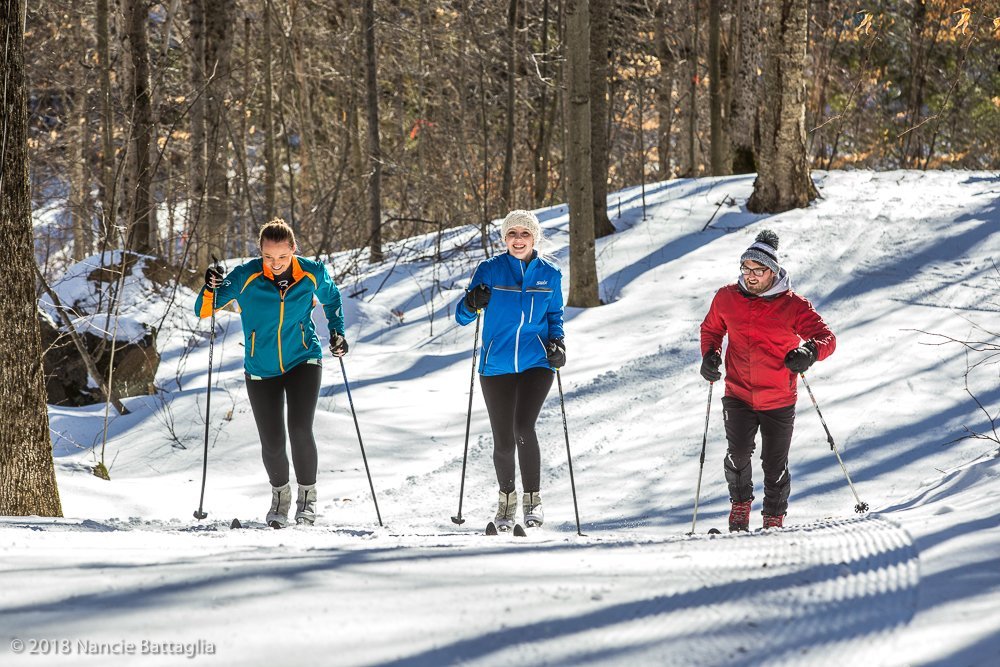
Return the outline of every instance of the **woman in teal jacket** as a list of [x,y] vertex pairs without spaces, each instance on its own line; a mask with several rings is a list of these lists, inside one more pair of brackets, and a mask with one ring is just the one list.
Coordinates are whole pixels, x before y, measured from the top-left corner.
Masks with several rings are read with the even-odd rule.
[[538,255],[535,247],[541,239],[540,223],[532,212],[517,210],[508,213],[500,229],[508,251],[481,263],[474,274],[468,292],[456,309],[456,319],[462,326],[474,321],[480,311],[484,311],[481,357],[478,371],[494,437],[494,461],[499,488],[499,503],[496,519],[498,529],[507,530],[513,527],[518,504],[515,486],[515,450],[520,465],[525,523],[530,526],[542,525],[543,517],[540,494],[540,451],[534,425],[553,381],[553,369],[565,364],[561,271],[555,263]]
[[193,309],[203,318],[233,301],[239,303],[245,347],[244,364],[247,390],[261,441],[263,462],[272,487],[272,501],[266,519],[274,528],[287,525],[291,500],[284,414],[287,400],[288,434],[298,489],[295,518],[298,523],[312,524],[316,517],[317,450],[312,428],[321,382],[322,349],[312,319],[315,302],[323,305],[330,331],[330,350],[336,357],[347,353],[340,293],[324,264],[295,255],[296,245],[293,231],[283,220],[277,219],[262,227],[258,238],[262,256],[238,266],[224,277],[219,267],[210,267],[206,273],[206,284],[197,298]]

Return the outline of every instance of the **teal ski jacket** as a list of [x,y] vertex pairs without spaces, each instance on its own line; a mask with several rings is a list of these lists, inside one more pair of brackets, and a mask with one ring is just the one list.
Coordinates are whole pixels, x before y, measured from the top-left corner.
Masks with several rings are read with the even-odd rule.
[[246,373],[255,378],[276,377],[306,361],[322,359],[322,350],[312,318],[312,312],[316,302],[323,305],[330,330],[344,335],[344,327],[341,294],[323,263],[297,256],[292,256],[292,283],[282,291],[273,281],[273,274],[260,257],[233,268],[214,292],[203,287],[195,302],[194,309],[201,318],[210,317],[214,309],[219,310],[235,300],[239,306],[245,345],[244,366]]

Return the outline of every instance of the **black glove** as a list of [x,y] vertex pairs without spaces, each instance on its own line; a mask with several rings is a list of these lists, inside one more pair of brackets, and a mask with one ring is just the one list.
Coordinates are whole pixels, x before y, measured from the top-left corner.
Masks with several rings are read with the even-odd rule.
[[721,353],[716,350],[710,350],[703,358],[700,370],[702,377],[709,382],[715,382],[721,380],[722,374],[719,370],[722,363]]
[[548,362],[552,368],[558,369],[564,366],[566,362],[566,351],[564,339],[558,338],[549,341],[546,347],[546,354]]
[[329,348],[334,357],[341,357],[347,354],[349,346],[345,337],[341,334],[335,331],[331,331]]
[[223,280],[225,276],[222,267],[217,264],[208,267],[205,273],[205,287],[207,291],[212,292]]
[[806,342],[802,345],[788,352],[784,360],[784,365],[795,374],[803,374],[816,360],[816,346],[812,340]]
[[486,307],[491,297],[491,289],[488,285],[480,284],[469,290],[466,295],[464,300],[468,309],[474,312],[478,311]]

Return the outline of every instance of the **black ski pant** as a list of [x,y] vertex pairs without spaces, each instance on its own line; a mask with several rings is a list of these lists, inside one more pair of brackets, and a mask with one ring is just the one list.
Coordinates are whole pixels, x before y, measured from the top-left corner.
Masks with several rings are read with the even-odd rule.
[[308,362],[302,363],[276,378],[252,379],[248,374],[246,386],[261,442],[263,463],[272,486],[279,487],[289,482],[289,465],[286,449],[285,409],[287,404],[288,423],[287,428],[296,480],[299,485],[310,485],[316,482],[318,460],[317,449],[313,433],[313,423],[322,377],[322,366]]
[[764,476],[764,490],[763,513],[782,517],[787,510],[790,487],[790,475],[788,469],[788,454],[793,431],[795,415],[795,405],[769,410],[753,410],[746,402],[727,396],[722,399],[724,420],[728,444],[728,449],[724,463],[725,475],[729,488],[731,502],[741,502],[754,499],[753,488],[751,458],[755,448],[755,437],[759,429],[761,436],[761,457]]
[[538,492],[540,488],[540,451],[535,429],[535,423],[553,382],[553,371],[546,368],[533,368],[520,373],[489,376],[480,376],[482,389],[492,427],[494,442],[493,458],[500,492],[510,493],[515,490],[515,448],[520,468],[523,492]]

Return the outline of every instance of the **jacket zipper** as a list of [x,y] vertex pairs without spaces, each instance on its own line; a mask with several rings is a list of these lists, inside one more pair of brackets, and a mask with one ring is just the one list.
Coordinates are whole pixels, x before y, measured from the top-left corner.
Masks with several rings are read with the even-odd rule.
[[254,329],[251,333],[251,348],[250,355],[252,359],[254,357],[255,349],[255,331]]
[[495,340],[494,338],[493,340],[491,340],[489,345],[486,350],[486,352],[484,356],[483,364],[484,370],[488,364],[488,359],[490,351],[492,347],[492,345]]
[[304,348],[308,350],[308,346],[306,343],[306,341],[304,333],[304,324],[300,323],[300,328],[302,336],[302,343]]
[[[524,323],[524,319],[523,305],[520,306],[520,321],[515,334],[515,343],[514,366],[515,373],[519,373],[519,342],[520,334]],[[525,275],[524,262],[518,261],[522,275],[521,292],[522,298],[525,293],[524,280]]]
[[282,291],[280,300],[279,323],[277,337],[278,356],[279,366],[281,373],[285,372],[283,365],[281,331],[282,331],[284,314],[284,305],[285,295]]

